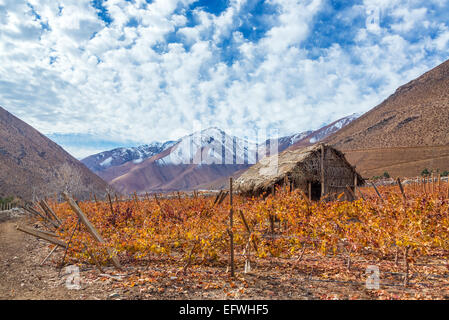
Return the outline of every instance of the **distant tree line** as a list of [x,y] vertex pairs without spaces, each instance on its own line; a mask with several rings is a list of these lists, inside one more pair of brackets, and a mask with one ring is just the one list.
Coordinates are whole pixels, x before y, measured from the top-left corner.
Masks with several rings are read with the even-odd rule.
[[[449,176],[449,171],[447,170],[444,171],[440,173],[440,169],[432,170],[428,170],[430,169],[426,168],[421,171],[421,176],[429,176],[433,173],[435,175],[441,174],[440,175],[441,177],[445,177]],[[388,172],[384,172],[383,175],[379,176],[374,176],[370,179],[372,180],[375,180],[386,179],[390,178],[390,174]]]
[[444,171],[440,173],[440,169],[432,170],[428,170],[430,169],[426,168],[421,171],[421,176],[430,176],[432,173],[437,175],[439,174],[443,177],[449,176],[449,171],[447,170]]
[[0,205],[12,203],[14,199],[14,197],[10,196],[12,197],[6,197],[4,198],[0,197]]

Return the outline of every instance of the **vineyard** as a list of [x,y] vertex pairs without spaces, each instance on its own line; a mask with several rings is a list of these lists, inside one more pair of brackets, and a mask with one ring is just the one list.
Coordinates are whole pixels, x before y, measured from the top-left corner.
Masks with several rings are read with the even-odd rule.
[[[313,280],[358,285],[360,290],[365,290],[366,268],[374,265],[380,269],[380,289],[364,293],[374,298],[410,298],[410,289],[418,298],[443,297],[449,283],[449,216],[448,183],[439,181],[432,183],[399,185],[358,188],[357,195],[361,197],[353,201],[312,202],[299,190],[291,191],[281,187],[267,197],[247,198],[233,194],[231,207],[229,196],[223,202],[212,196],[181,196],[165,199],[156,196],[134,197],[128,200],[112,199],[102,202],[98,201],[80,202],[79,206],[104,239],[103,243],[94,240],[67,203],[50,202],[50,206],[62,223],[57,232],[60,239],[69,244],[64,258],[66,263],[93,264],[101,270],[113,256],[118,258],[125,269],[145,265],[149,273],[153,266],[166,266],[170,272],[158,273],[174,278],[196,276],[200,284],[207,281],[201,278],[201,270],[220,270],[214,275],[207,276],[208,285],[222,281],[229,283],[240,282],[242,291],[248,284],[243,275],[273,270],[285,275],[302,274]],[[133,287],[155,277],[141,275],[128,277],[122,284]],[[236,277],[228,276],[234,264]],[[230,267],[231,250],[235,261]],[[332,298],[325,295],[320,298]]]

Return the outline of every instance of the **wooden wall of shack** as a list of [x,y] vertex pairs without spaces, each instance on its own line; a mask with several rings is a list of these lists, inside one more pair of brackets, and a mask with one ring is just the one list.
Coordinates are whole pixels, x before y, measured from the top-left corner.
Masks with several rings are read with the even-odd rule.
[[[358,186],[364,183],[363,179],[345,159],[344,154],[332,148],[325,147],[324,158],[324,194],[328,200],[335,200],[342,193],[346,194],[342,199],[353,199],[351,194],[347,189],[348,185],[355,194],[355,179],[356,175]],[[307,195],[309,195],[309,183],[315,186],[319,185],[321,189],[321,150],[317,149],[312,154],[302,161],[298,163],[292,170],[279,178],[276,184],[284,186],[287,181],[290,187],[294,189],[301,189]]]

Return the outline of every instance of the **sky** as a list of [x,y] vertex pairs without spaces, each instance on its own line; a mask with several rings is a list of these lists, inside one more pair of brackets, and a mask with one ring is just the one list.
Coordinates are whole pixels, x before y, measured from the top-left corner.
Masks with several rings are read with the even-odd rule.
[[80,158],[119,146],[131,146],[158,141],[175,140],[200,128],[216,126],[233,135],[245,136],[249,130],[275,130],[282,136],[317,128],[350,114],[366,112],[381,102],[401,86],[449,58],[449,0],[366,0],[352,1],[312,0],[230,0],[226,1],[188,0],[0,0],[0,105],[61,145],[75,157]]

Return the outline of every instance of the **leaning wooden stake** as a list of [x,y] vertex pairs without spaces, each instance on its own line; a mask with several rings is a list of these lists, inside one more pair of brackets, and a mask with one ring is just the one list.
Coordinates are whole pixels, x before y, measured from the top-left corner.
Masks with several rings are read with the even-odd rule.
[[406,196],[400,179],[398,176],[397,181],[397,182],[399,186],[401,192],[404,199],[405,200],[406,200]]
[[45,200],[41,200],[40,203],[40,204],[43,209],[47,214],[48,215],[52,217],[56,220],[59,225],[62,225],[62,221],[59,218],[49,206]]
[[371,182],[371,183],[377,194],[379,198],[383,201],[383,199],[377,188],[374,183]]
[[223,192],[221,198],[218,202],[217,205],[220,205],[225,199],[229,193],[229,191],[225,191],[227,192]]
[[221,196],[223,191],[221,190],[220,190],[216,197],[214,202],[213,205],[215,205],[218,201]]
[[33,208],[28,206],[24,206],[23,209],[34,215],[41,217],[44,221],[52,224],[53,226],[53,227],[57,228],[59,227],[57,223],[54,221],[48,218],[42,214],[38,211]]
[[[75,202],[68,194],[64,192],[63,195],[73,211],[76,213],[80,220],[86,227],[89,233],[93,236],[95,240],[101,243],[105,243],[105,242],[94,226],[93,226],[85,215],[79,207]],[[114,265],[117,269],[122,269],[122,267],[117,257],[113,255],[111,250],[110,248],[106,248],[108,253],[109,254]]]
[[37,230],[23,226],[17,226],[16,229],[23,232],[47,241],[53,244],[66,248],[67,245],[63,242],[62,241],[55,238]]
[[113,208],[112,200],[110,195],[108,192],[107,196],[108,194],[108,199],[110,207],[111,214],[114,216],[115,214]]
[[[249,239],[251,239],[252,232],[249,226],[242,211],[240,209],[239,213],[242,220],[247,231]],[[257,254],[258,251],[258,248],[256,243],[253,238],[252,243],[254,248]]]
[[46,257],[40,264],[41,267],[55,251],[58,247],[59,246],[55,246],[51,251]]
[[231,176],[230,178],[229,192],[230,198],[230,210],[229,217],[230,227],[229,231],[230,239],[230,263],[231,277],[235,276],[234,260],[234,256],[233,227],[233,179]]

